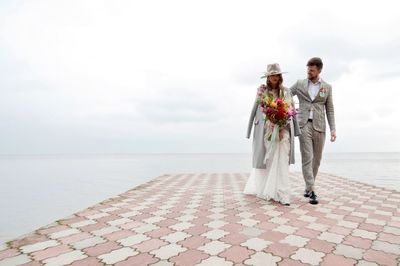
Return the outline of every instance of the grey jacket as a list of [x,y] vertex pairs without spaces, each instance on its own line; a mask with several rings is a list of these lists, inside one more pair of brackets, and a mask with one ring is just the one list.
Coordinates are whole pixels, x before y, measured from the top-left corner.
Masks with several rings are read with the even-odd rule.
[[[263,163],[266,152],[264,141],[264,136],[266,132],[265,122],[261,108],[257,103],[257,96],[253,106],[248,123],[246,138],[250,138],[251,131],[254,124],[253,138],[252,147],[252,164],[253,168],[258,168],[265,169],[267,165]],[[292,119],[294,120],[290,120],[290,151],[289,164],[295,164],[295,155],[294,151],[295,149],[294,140],[294,136],[298,136],[302,133],[296,119]],[[284,88],[286,93],[290,93],[290,90],[288,88]]]
[[313,128],[317,131],[322,132],[326,132],[325,110],[329,126],[331,131],[335,131],[335,125],[334,108],[332,96],[332,86],[321,79],[321,86],[327,91],[321,95],[319,91],[317,95],[312,101],[308,91],[308,79],[303,80],[299,80],[290,88],[292,95],[297,95],[299,102],[299,109],[298,120],[300,128],[304,127],[308,120],[309,116],[311,110],[313,110]]

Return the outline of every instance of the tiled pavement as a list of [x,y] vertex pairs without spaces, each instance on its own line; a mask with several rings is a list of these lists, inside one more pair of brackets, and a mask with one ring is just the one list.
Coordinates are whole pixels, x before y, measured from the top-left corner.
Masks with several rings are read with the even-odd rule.
[[289,207],[241,193],[249,174],[228,174],[189,174],[163,175],[113,198],[39,229],[0,247],[0,265],[174,265],[353,265],[400,265],[400,192],[376,187],[326,174],[320,174],[317,181],[320,205],[310,205],[302,196],[303,182],[300,174],[291,174],[295,198]]

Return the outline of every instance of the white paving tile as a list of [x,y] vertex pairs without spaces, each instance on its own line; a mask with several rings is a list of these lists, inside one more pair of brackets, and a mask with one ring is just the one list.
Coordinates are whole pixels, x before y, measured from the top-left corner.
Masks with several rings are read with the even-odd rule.
[[311,249],[301,248],[297,250],[296,253],[291,256],[292,259],[302,261],[300,262],[312,265],[319,265],[322,260],[322,257],[326,255],[325,254],[321,252],[317,252]]
[[217,240],[213,241],[212,241],[198,248],[198,250],[200,250],[208,254],[212,255],[216,255],[222,252],[228,248],[232,246],[231,245]]
[[308,242],[310,239],[295,235],[290,235],[281,240],[279,242],[288,244],[292,246],[300,247],[304,247]]
[[112,233],[118,231],[122,230],[121,229],[115,226],[108,226],[110,227],[106,227],[96,230],[92,231],[92,234],[97,236],[101,236]]
[[276,264],[282,260],[282,258],[281,257],[272,255],[271,253],[261,252],[256,252],[255,254],[251,255],[249,259],[248,259],[243,262],[247,265],[260,266],[269,266],[278,265]]
[[82,240],[71,244],[75,249],[79,249],[80,250],[90,247],[95,246],[95,245],[107,242],[108,241],[102,238],[103,237],[95,236],[97,237],[93,237]]
[[81,221],[80,222],[72,223],[70,226],[74,228],[77,228],[93,224],[97,223],[96,221],[89,219]]
[[44,262],[46,266],[53,266],[66,265],[78,260],[79,260],[89,257],[81,251],[79,250],[75,250],[70,252],[61,254],[61,255],[43,260],[43,264]]
[[125,260],[130,257],[139,254],[139,253],[131,248],[127,247],[123,247],[123,248],[111,251],[111,252],[98,256],[99,260],[100,258],[102,262],[108,264],[114,264],[121,261]]
[[267,247],[274,242],[263,240],[265,239],[257,238],[251,238],[244,242],[240,244],[240,245],[256,251],[261,251]]
[[23,253],[31,253],[36,251],[43,250],[47,248],[57,246],[61,244],[55,240],[49,240],[47,241],[39,242],[32,244],[27,245],[20,247]]
[[146,240],[148,240],[151,238],[143,234],[136,234],[138,235],[134,235],[121,239],[117,240],[116,242],[117,242],[124,246],[130,246],[135,245],[141,243]]
[[173,243],[168,245],[160,247],[160,248],[149,252],[150,254],[154,254],[157,257],[164,260],[170,259],[169,258],[177,255],[182,252],[187,250],[187,248],[177,244]]
[[191,235],[188,234],[184,232],[180,231],[176,232],[174,232],[165,236],[161,236],[163,237],[159,238],[167,241],[171,243],[175,243],[183,240],[191,236]]
[[202,261],[201,263],[195,265],[198,266],[232,266],[233,264],[233,262],[227,261],[224,259],[216,256],[212,256]]
[[57,239],[63,237],[69,236],[74,234],[81,233],[81,231],[77,229],[73,228],[74,229],[68,229],[56,232],[49,235],[49,238],[53,239]]
[[214,230],[209,231],[202,234],[200,235],[203,236],[204,236],[212,240],[216,240],[223,237],[228,234],[229,234],[229,232],[222,230],[218,229],[214,229]]
[[0,260],[0,266],[6,266],[19,265],[31,262],[31,258],[26,254],[22,254],[17,256],[16,256],[3,259],[4,260]]

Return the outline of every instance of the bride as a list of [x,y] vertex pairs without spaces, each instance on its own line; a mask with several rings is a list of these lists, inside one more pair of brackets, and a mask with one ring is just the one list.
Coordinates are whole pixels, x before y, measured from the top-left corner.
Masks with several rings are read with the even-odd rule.
[[283,80],[282,75],[279,64],[276,63],[267,65],[267,72],[260,78],[266,78],[266,85],[261,85],[258,90],[256,100],[253,106],[248,125],[247,134],[247,138],[249,138],[254,123],[252,152],[253,150],[252,167],[251,172],[244,189],[243,193],[255,195],[258,197],[268,200],[272,199],[285,205],[290,205],[291,195],[291,189],[289,175],[289,164],[294,164],[294,136],[300,135],[300,129],[295,116],[284,126],[279,126],[266,119],[258,100],[260,95],[270,95],[275,99],[279,97],[289,104],[294,109],[293,99],[289,89],[282,85]]

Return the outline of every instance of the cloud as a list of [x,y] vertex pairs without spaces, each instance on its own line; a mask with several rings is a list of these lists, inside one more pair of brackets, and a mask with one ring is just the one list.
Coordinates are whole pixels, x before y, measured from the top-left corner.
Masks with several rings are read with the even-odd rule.
[[287,73],[284,77],[286,87],[305,76],[305,64],[310,56],[321,56],[325,63],[322,77],[333,85],[339,138],[337,143],[326,145],[326,151],[399,151],[400,144],[392,136],[400,133],[399,126],[394,122],[399,115],[397,105],[400,67],[399,62],[400,34],[397,29],[399,22],[394,1],[356,3],[345,1],[338,1],[322,4],[318,1],[299,2],[285,1],[266,2],[214,1],[190,2],[177,0],[149,2],[131,1],[15,1],[1,4],[0,11],[0,99],[1,137],[8,140],[2,147],[2,153],[85,152],[118,151],[135,152],[250,152],[251,146],[244,137],[257,86],[265,80],[259,78],[268,63],[278,62]]

